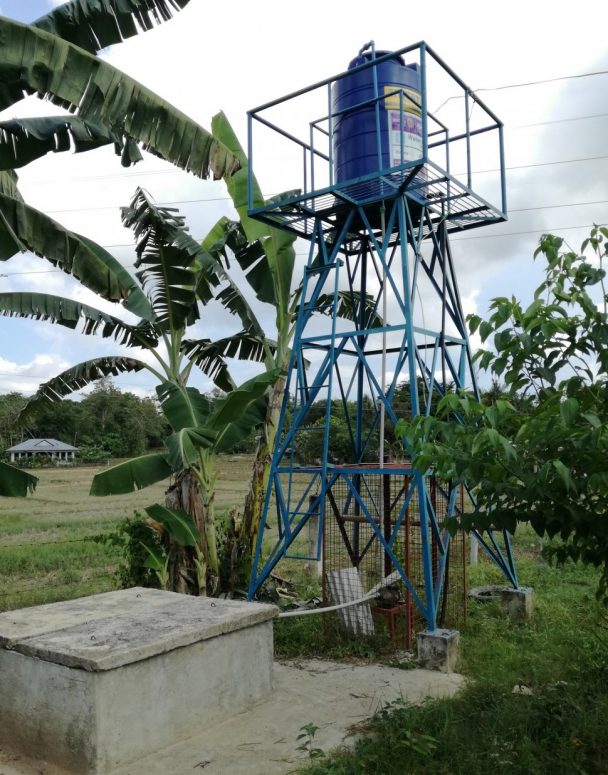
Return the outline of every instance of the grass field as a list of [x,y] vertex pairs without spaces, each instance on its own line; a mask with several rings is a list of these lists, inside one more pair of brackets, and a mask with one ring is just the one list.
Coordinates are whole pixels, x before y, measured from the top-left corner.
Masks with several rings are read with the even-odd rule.
[[[91,541],[91,537],[111,532],[121,520],[155,502],[163,502],[168,480],[129,495],[99,498],[89,497],[88,492],[92,478],[99,469],[94,467],[80,467],[68,469],[47,468],[34,471],[39,480],[36,491],[25,499],[17,498],[0,498],[0,611],[115,589],[117,585],[117,570],[119,559],[116,547]],[[251,468],[251,458],[247,456],[225,456],[217,462],[222,474],[217,489],[216,508],[220,512],[236,504],[242,508]]]
[[[521,583],[535,588],[535,614],[531,624],[513,624],[496,605],[472,605],[467,623],[461,630],[461,657],[459,668],[469,679],[466,689],[453,699],[428,702],[420,708],[397,704],[378,713],[353,752],[326,753],[311,763],[310,775],[485,775],[488,771],[533,775],[591,775],[608,773],[608,614],[594,599],[598,573],[574,564],[555,569],[542,560],[536,538],[530,530],[519,529],[515,541]],[[90,537],[111,532],[120,520],[163,498],[166,483],[125,497],[91,499],[87,493],[95,468],[40,469],[37,493],[26,499],[2,499],[0,506],[0,611],[115,589],[119,559],[115,546],[91,541]],[[390,661],[394,658],[373,642],[346,640],[321,617],[278,620],[275,629],[276,655],[287,657],[308,656]],[[219,464],[222,475],[217,498],[218,512],[243,503],[250,467],[250,457],[224,457]],[[470,584],[505,583],[493,565],[480,552],[480,564],[470,572]],[[301,596],[318,591],[304,586],[303,562],[287,561],[277,570],[299,581]],[[301,724],[315,723],[306,717]]]
[[[535,589],[535,612],[531,623],[514,624],[496,604],[472,604],[466,625],[461,629],[461,656],[458,668],[469,680],[464,690],[452,699],[429,701],[419,708],[397,703],[378,712],[353,751],[326,752],[306,771],[307,775],[483,775],[489,772],[516,775],[606,775],[608,769],[608,613],[594,598],[599,575],[592,569],[570,563],[561,569],[547,565],[540,555],[534,534],[524,528],[517,531],[515,544],[521,583]],[[283,625],[294,620],[282,620],[277,628],[277,642],[293,652],[296,638],[303,653],[319,638],[314,632],[279,632]],[[480,564],[470,572],[471,584],[505,583],[490,562],[481,555]],[[319,626],[310,621],[308,628]]]

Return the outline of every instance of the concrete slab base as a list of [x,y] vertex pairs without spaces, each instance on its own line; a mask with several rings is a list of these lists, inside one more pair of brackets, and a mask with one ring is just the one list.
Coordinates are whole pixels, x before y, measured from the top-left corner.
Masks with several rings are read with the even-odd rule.
[[0,743],[18,752],[50,762],[65,771],[101,775],[190,735],[211,722],[244,709],[268,695],[272,687],[272,619],[277,611],[273,606],[192,597],[154,590],[136,588],[70,601],[0,614]]
[[418,646],[418,664],[423,668],[449,673],[454,672],[459,652],[459,632],[455,630],[437,629],[433,631],[424,631],[419,633],[417,642]]
[[530,621],[533,613],[533,588],[529,587],[521,587],[517,589],[509,588],[501,588],[500,593],[500,599],[501,605],[512,620],[519,621]]
[[[399,700],[416,704],[430,697],[453,696],[465,683],[461,675],[422,670],[404,670],[375,665],[357,665],[310,660],[274,663],[274,690],[271,695],[248,710],[223,721],[209,724],[199,730],[196,735],[114,771],[111,775],[189,775],[201,771],[206,775],[284,775],[307,763],[307,754],[297,750],[296,738],[304,724],[312,722],[319,726],[314,745],[328,751],[338,746],[354,744],[357,726],[385,704]],[[63,775],[63,771],[51,765],[12,755],[0,747],[0,774],[5,775]]]

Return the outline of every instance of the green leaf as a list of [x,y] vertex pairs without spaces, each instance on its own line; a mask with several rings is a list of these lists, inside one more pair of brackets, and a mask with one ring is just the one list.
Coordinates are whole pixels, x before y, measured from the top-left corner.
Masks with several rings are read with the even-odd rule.
[[479,327],[479,331],[482,342],[484,342],[490,335],[494,329],[493,325],[487,321],[483,321]]
[[132,229],[138,242],[136,248],[137,260],[135,265],[139,270],[137,275],[147,292],[156,316],[156,323],[164,330],[177,331],[195,322],[199,317],[196,294],[197,274],[193,265],[196,257],[202,250],[187,232],[183,217],[173,208],[156,206],[144,191],[138,188],[129,207],[122,210],[122,219],[125,226]]
[[150,453],[124,462],[109,468],[95,475],[90,490],[90,495],[101,496],[130,493],[148,486],[167,478],[171,475],[172,470],[163,453]]
[[140,371],[146,367],[144,363],[135,359],[121,356],[107,356],[83,362],[63,372],[40,386],[37,392],[28,402],[20,414],[20,420],[25,421],[35,415],[38,410],[48,404],[53,403],[99,379],[109,376],[116,376],[123,373]]
[[212,448],[216,439],[217,433],[203,426],[196,428],[184,428],[172,434],[164,441],[168,451],[169,462],[175,471],[182,469],[187,468],[197,462],[200,450]]
[[240,416],[236,418],[223,429],[216,442],[214,448],[217,453],[226,452],[233,448],[236,444],[241,442],[249,436],[252,430],[260,428],[263,424],[267,413],[269,402],[269,398],[267,394],[266,393],[249,403]]
[[174,431],[179,431],[185,428],[194,428],[205,425],[212,410],[211,402],[195,388],[181,386],[175,383],[167,382],[157,387],[157,394],[161,403],[161,408],[170,425]]
[[38,482],[38,478],[20,469],[0,461],[0,496],[11,497],[24,497],[33,492]]
[[87,238],[65,228],[57,222],[13,196],[0,192],[0,260],[7,260],[18,252],[29,250],[80,281],[82,285],[110,301],[123,301],[127,309],[147,320],[154,319],[154,314],[148,300],[136,282],[115,258],[103,248]]
[[469,327],[469,331],[471,335],[475,333],[479,326],[482,321],[479,315],[472,314],[467,317]]
[[148,323],[133,326],[125,323],[120,319],[94,308],[67,298],[38,293],[22,292],[0,293],[0,315],[47,321],[75,330],[79,323],[83,323],[82,333],[89,335],[101,333],[103,337],[112,337],[121,344],[131,347],[155,347],[158,343],[158,337]]
[[[277,310],[277,327],[281,329],[281,325],[289,316],[289,304],[295,256],[294,243],[297,237],[286,230],[276,229],[248,216],[248,160],[233,130],[224,114],[219,112],[212,120],[212,134],[235,155],[242,167],[225,181],[249,243],[253,244],[259,241],[259,249],[253,248],[248,252],[241,253],[237,258],[246,272],[247,279],[259,299],[273,303]],[[253,177],[253,207],[261,206],[264,202],[259,185]]]
[[216,452],[228,449],[248,436],[252,429],[256,428],[264,421],[268,404],[267,389],[280,378],[280,369],[275,369],[259,375],[240,386],[219,403],[209,422],[209,427],[218,431],[218,435],[215,446]]
[[579,414],[579,403],[574,397],[568,398],[560,404],[560,414],[563,424],[568,428],[573,426]]
[[150,30],[157,24],[172,18],[172,9],[177,10],[184,8],[190,0],[102,0],[72,0],[56,8],[33,22],[32,25],[65,39],[85,50],[94,53],[136,35],[140,32]]
[[238,419],[243,413],[248,405],[263,395],[266,391],[280,377],[280,369],[275,369],[263,373],[244,383],[218,403],[218,407],[213,413],[209,420],[209,426],[220,431],[224,430],[228,425]]
[[180,111],[154,93],[107,62],[49,32],[0,17],[0,111],[22,100],[25,94],[36,94],[90,122],[107,127],[124,136],[128,136],[141,143],[143,148],[203,179],[211,172],[217,178],[231,175],[239,166],[238,160],[222,143]]
[[591,425],[595,428],[602,428],[602,422],[599,417],[595,414],[591,413],[583,413],[581,416],[588,421],[590,425]]
[[268,350],[273,355],[276,351],[276,342],[242,330],[236,334],[214,341],[206,340],[183,340],[182,345],[182,350],[205,374],[211,378],[218,387],[226,392],[233,390],[235,386],[225,361],[226,357],[255,362],[265,362]]
[[114,145],[116,154],[120,156],[123,166],[127,167],[143,158],[136,144],[131,140],[105,127],[88,122],[74,116],[50,116],[52,117],[23,118],[0,122],[0,169],[5,170],[22,167],[50,152],[54,153],[71,150],[77,153],[88,151],[110,144]]
[[196,546],[200,540],[200,534],[191,515],[180,509],[176,509],[168,508],[159,504],[144,508],[149,517],[162,524],[173,539],[179,544],[183,546]]
[[552,465],[557,472],[565,487],[567,492],[571,491],[576,492],[576,487],[571,475],[570,471],[564,464],[561,460],[556,459],[551,461]]
[[17,186],[18,179],[17,175],[12,168],[8,170],[0,171],[0,194],[15,199],[19,201],[23,201],[23,198]]
[[152,548],[140,541],[140,544],[148,554],[148,557],[144,563],[144,567],[157,571],[161,571],[165,569],[166,558],[160,551],[156,551]]

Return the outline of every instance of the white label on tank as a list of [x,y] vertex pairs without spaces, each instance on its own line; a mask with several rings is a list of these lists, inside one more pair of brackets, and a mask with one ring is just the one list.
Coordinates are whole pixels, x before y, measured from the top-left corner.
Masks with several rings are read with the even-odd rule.
[[422,119],[405,111],[387,110],[388,119],[390,166],[392,167],[420,159],[423,154],[422,131]]
[[421,109],[420,108],[420,94],[415,90],[392,85],[385,85],[384,89],[385,97],[384,101],[388,122],[388,137],[390,166],[392,167],[420,159],[423,154]]

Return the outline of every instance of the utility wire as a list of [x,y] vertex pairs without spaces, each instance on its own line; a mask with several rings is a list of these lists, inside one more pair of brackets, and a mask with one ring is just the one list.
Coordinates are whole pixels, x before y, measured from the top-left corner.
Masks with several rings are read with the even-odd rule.
[[[585,157],[545,162],[509,166],[505,167],[505,171],[516,171],[525,169],[593,161],[608,159],[608,155],[599,155],[601,156]],[[119,210],[121,206],[86,206],[88,207],[45,210],[46,214],[56,214],[91,211],[104,211]],[[182,204],[201,203],[221,201],[231,201],[231,197],[216,197],[212,198],[201,198],[182,200],[171,200],[158,202],[158,206],[168,206]],[[471,175],[501,172],[501,168],[490,168],[479,170],[472,170]],[[121,247],[125,246],[123,243],[116,245],[105,246],[107,247]],[[462,173],[454,173],[455,177]]]
[[608,117],[608,113],[602,113],[598,114],[592,114],[584,116],[567,117],[565,118],[516,125],[506,125],[504,129],[522,129],[570,122],[582,120],[587,120]]
[[[451,238],[450,242],[454,242],[467,240],[484,239],[492,239],[531,234],[539,234],[539,228],[531,230],[512,232],[508,232],[497,234],[484,235],[461,237],[455,237]],[[562,231],[581,229],[587,229],[591,228],[595,225],[606,226],[606,222],[599,224],[584,224],[576,226],[568,226],[556,228],[545,228],[540,233],[558,233]]]
[[[183,170],[172,168],[160,170],[146,170],[129,172],[113,173],[99,175],[81,176],[69,176],[63,180],[72,181],[94,181],[110,179],[119,179],[133,177],[143,177],[167,174],[183,174]],[[608,113],[602,113],[562,118],[524,124],[505,124],[505,130],[515,130],[531,128],[576,121],[589,120],[608,117]],[[29,184],[57,183],[56,178],[39,178],[25,181]],[[216,200],[219,201],[225,199],[225,197],[221,197]],[[582,77],[580,76],[570,76],[573,77]]]
[[[511,236],[515,236],[532,233],[543,233],[556,232],[581,228],[591,228],[594,224],[585,224],[578,226],[540,227],[536,229],[526,231],[508,232],[501,234],[497,234],[483,235],[471,237],[453,237],[450,241],[456,241],[464,239],[490,239]],[[550,205],[522,208],[514,208],[509,210],[509,213],[513,213],[528,212],[549,209],[555,209],[585,206],[591,206],[603,204],[608,204],[608,200],[595,200],[595,201]],[[0,279],[16,276],[22,276],[51,273],[64,274],[63,270],[57,269],[52,269],[48,270],[42,270],[18,272],[12,272],[0,274]],[[134,247],[133,243],[118,243],[101,246],[107,249],[111,248]],[[295,256],[307,256],[309,252],[297,252]],[[123,265],[123,268],[131,268],[133,265]]]
[[532,86],[557,82],[559,81],[583,78],[608,74],[608,70],[599,70],[585,73],[560,76],[550,78],[512,84],[508,84],[494,87],[487,87],[477,88],[473,91],[478,92],[498,91]]
[[[566,80],[578,79],[608,74],[608,70],[600,70],[586,73],[566,75],[532,81],[510,84],[506,84],[494,87],[482,87],[471,90],[473,97],[476,93],[483,92],[493,92],[526,87],[548,84]],[[449,102],[456,99],[464,99],[464,94],[458,94],[447,98],[433,113],[437,113]]]

